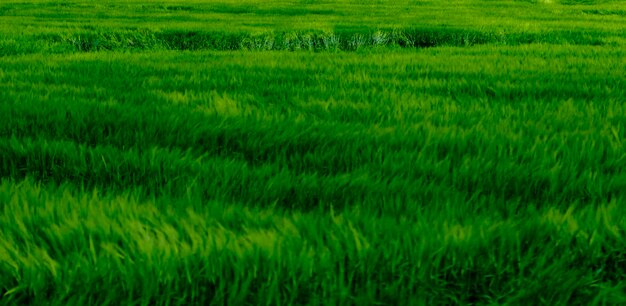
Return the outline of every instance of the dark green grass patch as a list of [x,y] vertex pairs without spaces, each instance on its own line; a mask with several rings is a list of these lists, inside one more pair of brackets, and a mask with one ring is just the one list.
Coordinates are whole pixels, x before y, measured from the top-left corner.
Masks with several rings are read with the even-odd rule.
[[283,50],[294,51],[304,50],[311,51],[353,51],[365,48],[380,47],[423,48],[443,46],[469,46],[486,44],[505,45],[517,45],[539,43],[578,45],[606,45],[605,35],[595,32],[585,32],[557,31],[537,33],[508,33],[510,34],[460,29],[419,28],[364,30],[352,30],[339,26],[336,31],[267,32],[259,34],[252,34],[244,32],[210,32],[204,31],[170,30],[157,32],[150,30],[127,30],[112,32],[105,29],[99,30],[75,31],[65,34],[44,34],[28,39],[20,38],[2,41],[0,45],[0,55],[15,55],[45,52],[54,53],[108,51],[184,50],[222,50],[279,51]]
[[583,10],[583,12],[587,14],[604,15],[611,15],[626,16],[626,10],[602,10],[592,9],[590,10]]

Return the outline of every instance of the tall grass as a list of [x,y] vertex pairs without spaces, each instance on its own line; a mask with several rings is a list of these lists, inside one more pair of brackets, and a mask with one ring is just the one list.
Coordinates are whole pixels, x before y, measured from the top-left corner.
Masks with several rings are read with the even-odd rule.
[[600,303],[623,301],[623,214],[625,162],[623,52],[622,48],[535,45],[511,47],[434,48],[417,52],[384,49],[350,53],[155,52],[138,54],[103,53],[3,58],[0,122],[0,157],[3,258],[1,287],[5,303],[174,303],[295,304],[312,303],[397,304],[404,300],[414,304],[451,303]]
[[4,303],[54,303],[142,304],[151,303],[186,304],[191,303],[309,304],[334,303],[365,304],[500,303],[565,304],[582,302],[621,302],[625,300],[620,282],[624,268],[623,207],[614,201],[591,207],[528,209],[516,218],[502,219],[492,214],[453,219],[441,213],[375,216],[357,206],[323,215],[259,209],[223,202],[199,202],[191,198],[175,200],[164,196],[140,202],[130,189],[114,195],[86,190],[81,192],[71,185],[44,186],[27,181],[3,181],[0,188],[3,206],[0,222],[3,230],[0,242],[3,246],[1,282]]
[[0,3],[0,305],[168,304],[376,305],[499,304],[516,305],[625,304],[626,154],[626,52],[622,8],[617,1],[574,2],[485,1],[298,1],[163,2],[147,1],[64,2],[7,0]]
[[3,17],[0,21],[0,56],[39,53],[64,53],[80,51],[120,50],[283,50],[350,51],[368,47],[393,46],[406,48],[444,46],[468,46],[482,44],[516,45],[534,43],[589,45],[624,45],[626,28],[622,22],[623,8],[615,1],[594,2],[591,10],[588,2],[572,5],[575,1],[546,3],[518,1],[482,2],[471,0],[448,2],[407,1],[323,2],[298,3],[272,1],[214,2],[193,1],[189,2],[117,1],[102,2],[83,1],[68,3],[59,3],[46,0],[38,0],[32,3],[17,1],[6,1],[0,4],[0,11]]

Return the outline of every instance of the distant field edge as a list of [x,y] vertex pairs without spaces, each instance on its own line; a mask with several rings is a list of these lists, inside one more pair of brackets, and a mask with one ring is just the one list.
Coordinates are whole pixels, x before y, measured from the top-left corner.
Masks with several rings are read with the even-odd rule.
[[244,32],[224,32],[175,30],[157,31],[146,29],[138,29],[117,31],[103,30],[85,30],[62,33],[51,33],[0,38],[0,56],[7,56],[40,53],[71,53],[78,52],[138,50],[242,50],[265,51],[277,50],[304,51],[356,51],[364,48],[381,47],[416,48],[425,48],[443,46],[469,46],[486,44],[507,45],[517,45],[537,43],[573,45],[622,45],[625,39],[624,34],[589,31],[569,31],[565,30],[536,32],[501,32],[446,28],[419,28],[363,29],[338,28],[334,30],[287,31],[272,31],[256,34]]

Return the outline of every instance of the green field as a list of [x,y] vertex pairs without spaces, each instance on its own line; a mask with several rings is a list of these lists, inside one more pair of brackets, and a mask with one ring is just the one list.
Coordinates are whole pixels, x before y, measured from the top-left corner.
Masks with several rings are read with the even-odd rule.
[[316,1],[301,1],[3,0],[0,4],[0,305],[626,305],[626,4],[622,1],[596,0]]

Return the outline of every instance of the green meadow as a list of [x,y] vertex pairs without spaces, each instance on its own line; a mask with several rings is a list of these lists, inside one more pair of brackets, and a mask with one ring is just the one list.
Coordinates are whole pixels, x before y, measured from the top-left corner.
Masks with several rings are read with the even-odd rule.
[[626,3],[608,0],[364,0],[206,1],[106,0],[3,0],[0,4],[0,305],[626,305]]

